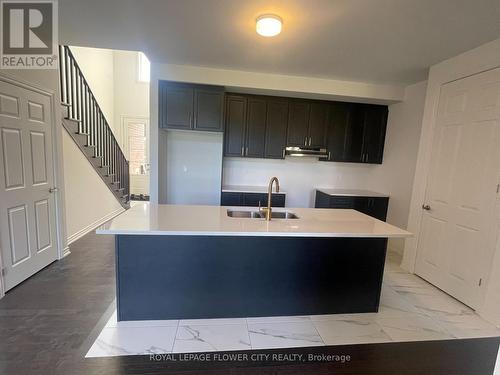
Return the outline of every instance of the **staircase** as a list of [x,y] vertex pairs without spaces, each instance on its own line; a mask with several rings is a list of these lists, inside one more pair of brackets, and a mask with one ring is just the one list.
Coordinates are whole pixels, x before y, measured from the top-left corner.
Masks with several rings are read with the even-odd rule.
[[130,187],[129,178],[129,164],[114,135],[92,91],[72,53],[68,46],[59,46],[61,102],[66,109],[62,122],[64,127],[113,194],[124,208],[129,208]]

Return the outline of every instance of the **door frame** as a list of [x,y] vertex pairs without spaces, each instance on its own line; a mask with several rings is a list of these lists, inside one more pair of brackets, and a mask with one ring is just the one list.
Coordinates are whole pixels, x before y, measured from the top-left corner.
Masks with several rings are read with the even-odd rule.
[[[51,120],[52,132],[52,143],[51,158],[53,170],[54,171],[52,185],[58,188],[54,198],[55,210],[57,259],[59,260],[71,253],[67,243],[64,192],[63,152],[62,143],[62,125],[57,127],[58,121],[62,121],[62,110],[58,99],[59,95],[58,91],[51,90],[18,77],[10,76],[4,70],[0,74],[0,81],[2,81],[40,94],[48,97],[50,101],[51,109],[53,115]],[[0,271],[0,300],[5,294],[5,284],[3,276]],[[1,251],[0,250],[0,270],[3,266]],[[40,70],[41,74],[47,74],[45,70]],[[57,82],[57,89],[59,86],[59,82]]]
[[422,218],[422,205],[426,197],[429,173],[431,164],[430,156],[437,122],[437,111],[442,85],[464,78],[495,69],[500,67],[500,39],[491,42],[444,61],[431,67],[429,73],[419,146],[413,185],[407,229],[415,236],[406,240],[403,259],[401,266],[409,272],[414,273],[415,269],[418,242],[420,237]]

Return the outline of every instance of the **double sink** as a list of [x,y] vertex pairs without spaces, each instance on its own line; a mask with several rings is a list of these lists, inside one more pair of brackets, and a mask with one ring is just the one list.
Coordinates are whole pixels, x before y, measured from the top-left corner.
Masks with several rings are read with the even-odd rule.
[[[227,216],[235,218],[247,218],[264,219],[266,215],[258,211],[245,211],[231,210],[227,210]],[[276,212],[272,211],[271,214],[271,219],[298,219],[297,215],[291,212],[287,211]]]

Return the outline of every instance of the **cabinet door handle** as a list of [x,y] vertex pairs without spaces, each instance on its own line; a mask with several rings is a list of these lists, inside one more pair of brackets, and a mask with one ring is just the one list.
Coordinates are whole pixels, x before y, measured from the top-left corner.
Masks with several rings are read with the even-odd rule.
[[304,141],[304,145],[307,146],[308,142],[307,144],[308,140],[308,137],[306,136]]
[[286,150],[287,149],[283,148],[282,153],[282,158],[285,159],[285,156]]
[[247,146],[245,151],[245,155],[248,156],[248,146]]
[[242,146],[241,151],[241,155],[244,156],[244,146]]
[[328,159],[330,162],[331,158],[331,153],[329,150],[328,155]]
[[312,137],[309,137],[309,146],[311,146],[312,142]]

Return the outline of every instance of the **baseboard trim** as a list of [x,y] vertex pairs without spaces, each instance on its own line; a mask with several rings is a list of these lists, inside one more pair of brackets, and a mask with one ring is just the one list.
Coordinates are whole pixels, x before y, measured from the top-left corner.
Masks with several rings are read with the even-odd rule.
[[71,252],[69,248],[69,246],[66,246],[63,250],[62,258],[61,259],[71,254]]
[[[123,207],[110,213],[90,224],[72,235],[68,236],[68,245],[70,245],[74,242],[90,232],[106,222],[110,220],[125,211]],[[66,254],[66,248],[65,250],[64,257]],[[69,247],[68,252],[69,254]]]

